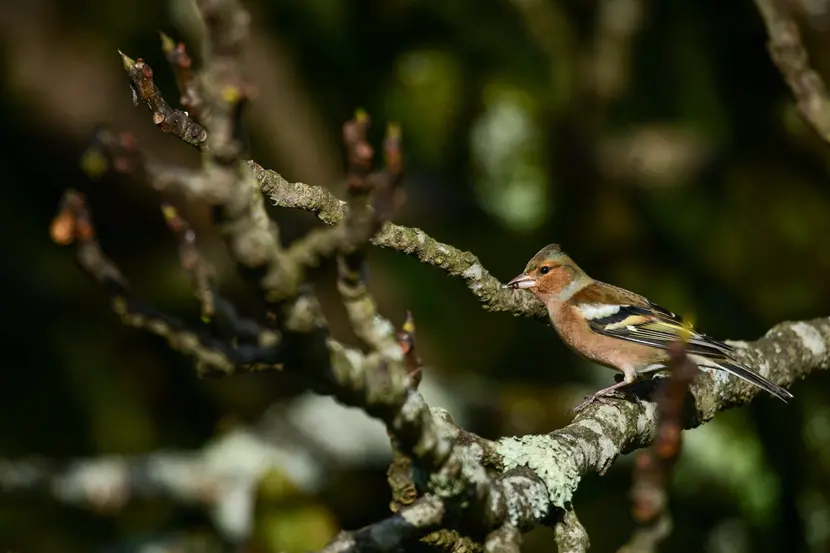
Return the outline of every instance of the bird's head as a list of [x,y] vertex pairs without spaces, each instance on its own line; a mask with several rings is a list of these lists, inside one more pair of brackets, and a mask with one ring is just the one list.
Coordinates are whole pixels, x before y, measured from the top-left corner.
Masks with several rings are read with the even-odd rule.
[[514,289],[526,289],[543,301],[551,299],[565,300],[590,280],[587,276],[568,255],[563,252],[558,244],[549,244],[530,259],[522,273],[509,282],[504,286]]

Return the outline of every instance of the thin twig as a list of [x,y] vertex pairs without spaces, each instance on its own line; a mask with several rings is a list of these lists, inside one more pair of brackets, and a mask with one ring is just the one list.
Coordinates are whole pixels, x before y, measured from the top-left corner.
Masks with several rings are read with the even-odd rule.
[[169,64],[174,73],[180,93],[180,103],[196,121],[204,121],[209,117],[199,84],[192,69],[193,62],[183,43],[175,43],[172,38],[164,33],[160,33],[162,49]]
[[179,237],[179,256],[181,265],[187,272],[191,279],[195,293],[200,302],[201,308],[201,315],[204,320],[210,320],[215,314],[214,288],[215,270],[203,257],[196,246],[196,236],[189,224],[179,214],[177,209],[171,204],[164,202],[162,206],[162,213],[168,228]]
[[[347,188],[350,210],[344,222],[346,228],[338,259],[338,290],[342,298],[352,327],[359,338],[370,348],[377,351],[383,351],[391,347],[395,340],[394,328],[391,323],[380,314],[366,283],[367,269],[366,258],[368,242],[391,214],[394,196],[401,181],[402,159],[399,130],[395,135],[391,129],[387,134],[385,152],[388,165],[390,159],[395,161],[382,172],[372,173],[373,150],[366,140],[369,119],[366,113],[359,110],[355,117],[343,125],[343,137],[348,159]],[[374,210],[369,202],[371,194],[375,197]]]
[[278,368],[282,354],[281,347],[273,340],[264,340],[267,345],[249,344],[239,344],[235,347],[203,332],[195,331],[176,318],[161,312],[135,299],[130,292],[128,283],[118,268],[102,251],[96,235],[90,212],[82,195],[69,189],[65,194],[58,213],[52,223],[52,237],[57,243],[65,245],[75,244],[79,266],[105,289],[110,297],[112,309],[126,325],[141,329],[164,338],[172,348],[194,358],[198,369],[205,374],[231,374]]
[[153,114],[153,122],[164,132],[170,134],[195,147],[201,149],[205,146],[207,139],[207,133],[204,127],[195,122],[186,112],[172,108],[164,99],[153,79],[153,70],[142,58],[134,60],[119,50],[124,68],[130,77],[135,102],[142,101]]
[[640,524],[628,544],[621,548],[620,553],[651,553],[671,533],[672,521],[668,508],[668,485],[682,445],[683,411],[689,388],[699,373],[698,368],[685,353],[685,346],[681,341],[670,344],[668,351],[671,374],[658,392],[657,399],[658,419],[656,440],[653,446],[640,452],[636,459],[631,493],[634,519]]

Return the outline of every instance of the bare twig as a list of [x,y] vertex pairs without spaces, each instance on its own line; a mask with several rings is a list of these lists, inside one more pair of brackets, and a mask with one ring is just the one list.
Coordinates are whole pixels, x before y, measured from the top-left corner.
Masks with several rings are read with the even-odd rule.
[[207,139],[206,130],[192,119],[186,112],[173,108],[165,101],[153,79],[153,72],[150,66],[141,58],[134,60],[119,50],[124,67],[130,77],[135,103],[143,102],[153,114],[153,122],[164,132],[175,136],[189,144],[200,149],[204,147]]
[[756,5],[761,14],[769,36],[768,48],[771,58],[783,75],[796,100],[799,111],[803,117],[825,141],[830,142],[830,102],[825,85],[820,75],[810,67],[807,52],[802,41],[798,26],[784,2],[780,0],[755,0]]
[[641,526],[634,534],[628,544],[621,549],[621,553],[649,553],[655,551],[660,542],[668,536],[672,526],[671,516],[667,509],[668,495],[667,487],[681,448],[683,424],[683,409],[690,386],[699,373],[698,368],[685,353],[685,344],[676,341],[667,348],[670,359],[671,375],[658,392],[657,402],[658,418],[656,441],[653,446],[640,452],[636,459],[633,484],[631,492],[634,518]]
[[190,115],[199,121],[205,121],[208,115],[199,85],[192,70],[193,63],[183,43],[176,43],[166,34],[160,33],[162,49],[170,66],[174,73],[180,93],[180,103]]
[[168,192],[204,198],[215,198],[221,191],[211,190],[201,172],[161,163],[152,158],[139,148],[134,136],[128,132],[117,133],[107,128],[100,128],[95,134],[92,142],[83,155],[81,165],[90,178],[101,178],[110,171],[120,174],[128,175],[160,192]]
[[[296,268],[284,262],[277,226],[268,217],[255,183],[241,161],[242,147],[240,128],[242,113],[248,98],[249,87],[242,74],[240,64],[241,49],[248,32],[250,16],[236,0],[198,0],[197,5],[207,28],[203,57],[204,66],[200,74],[201,86],[209,116],[205,122],[209,130],[208,148],[203,167],[204,177],[219,194],[213,203],[215,223],[221,230],[230,254],[234,257],[240,268],[272,300],[289,298],[297,293],[299,278],[289,276]],[[284,288],[280,290],[276,283],[283,283]]]
[[[373,150],[366,140],[366,133],[369,123],[368,115],[360,110],[353,120],[347,122],[342,129],[348,160],[347,191],[350,209],[344,223],[346,228],[338,259],[338,287],[352,327],[359,338],[372,350],[382,351],[392,346],[396,339],[392,324],[380,315],[375,302],[368,289],[365,279],[368,269],[366,265],[366,253],[368,242],[391,214],[394,196],[401,181],[402,159],[400,148],[400,132],[390,130],[386,140],[386,160],[394,160],[385,172],[372,173]],[[369,202],[370,194],[375,195],[374,210]]]
[[[132,137],[126,133],[116,134],[106,130],[99,132],[93,145],[87,153],[84,165],[91,174],[100,173],[107,168],[107,161],[115,171],[130,174],[162,192],[180,192],[191,198],[205,201],[217,207],[214,215],[233,256],[259,288],[266,292],[269,300],[278,301],[295,295],[303,277],[301,254],[287,260],[283,254],[276,225],[268,218],[262,198],[248,171],[238,160],[241,150],[237,129],[247,89],[237,72],[226,70],[234,59],[223,58],[218,66],[207,64],[225,81],[213,83],[213,87],[223,86],[224,93],[213,94],[202,110],[210,126],[223,129],[221,133],[211,133],[211,152],[206,158],[202,171],[191,171],[159,163],[140,150]],[[132,61],[122,55],[129,75],[135,86],[147,91],[149,109],[165,109],[166,104],[152,77],[152,72],[146,64]],[[188,80],[183,86],[196,86],[188,73]],[[208,135],[205,130],[201,146],[207,146]],[[208,51],[205,58],[211,59]]]
[[196,247],[196,239],[195,234],[188,223],[179,215],[177,209],[171,204],[165,202],[162,206],[162,213],[169,229],[179,237],[179,256],[181,265],[189,274],[197,297],[201,304],[203,320],[210,320],[215,312],[215,304],[213,291],[215,274],[213,267],[204,259]]
[[196,235],[187,221],[181,217],[175,207],[165,201],[162,205],[162,212],[168,227],[179,239],[179,253],[180,263],[190,277],[194,292],[200,302],[202,320],[211,324],[219,337],[230,343],[261,347],[274,347],[280,339],[277,332],[263,327],[253,320],[240,317],[233,305],[216,292],[215,273],[214,268],[202,255],[196,247]]
[[143,304],[132,297],[126,280],[117,267],[102,251],[98,242],[90,214],[83,196],[71,189],[65,193],[59,212],[52,223],[52,237],[58,243],[66,245],[76,243],[77,261],[81,268],[102,285],[110,296],[112,308],[120,317],[124,324],[144,330],[164,338],[172,348],[194,358],[200,371],[211,373],[231,374],[278,367],[282,350],[274,340],[266,340],[266,345],[240,344],[234,347],[205,333],[192,330],[179,320]]

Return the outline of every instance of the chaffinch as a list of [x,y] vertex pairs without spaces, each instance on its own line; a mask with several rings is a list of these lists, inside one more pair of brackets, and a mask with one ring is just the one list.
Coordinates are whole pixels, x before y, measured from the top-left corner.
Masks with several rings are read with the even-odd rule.
[[788,391],[773,383],[735,359],[733,348],[694,330],[673,313],[628,290],[592,279],[556,244],[551,244],[539,251],[526,265],[524,272],[509,282],[505,287],[528,290],[545,304],[554,327],[564,343],[577,353],[593,362],[622,372],[624,377],[621,382],[599,391],[589,398],[588,403],[634,381],[640,376],[667,368],[668,355],[666,349],[671,342],[683,339],[686,344],[686,353],[698,367],[725,371],[757,386],[784,401],[793,397]]

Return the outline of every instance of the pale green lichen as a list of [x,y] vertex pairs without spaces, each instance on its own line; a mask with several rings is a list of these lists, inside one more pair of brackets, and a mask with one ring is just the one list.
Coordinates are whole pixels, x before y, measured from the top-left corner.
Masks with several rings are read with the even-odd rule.
[[529,436],[503,438],[498,442],[497,451],[502,457],[505,471],[511,470],[519,467],[528,467],[545,483],[550,501],[556,506],[562,508],[571,501],[580,480],[580,476],[576,462],[570,449],[550,437],[529,435]]

